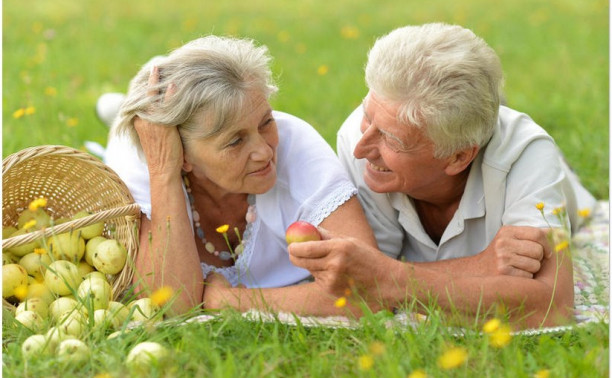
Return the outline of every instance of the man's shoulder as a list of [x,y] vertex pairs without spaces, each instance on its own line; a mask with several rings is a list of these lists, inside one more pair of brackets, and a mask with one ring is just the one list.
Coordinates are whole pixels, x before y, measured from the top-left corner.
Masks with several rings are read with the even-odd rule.
[[499,112],[498,121],[491,139],[485,148],[484,157],[484,163],[503,170],[508,170],[512,165],[521,155],[527,146],[534,141],[540,139],[547,140],[554,144],[552,137],[530,117],[526,114],[501,105]]
[[359,106],[353,110],[346,119],[341,126],[338,131],[338,137],[351,138],[361,135],[360,127],[361,121],[363,117],[363,110],[361,106]]

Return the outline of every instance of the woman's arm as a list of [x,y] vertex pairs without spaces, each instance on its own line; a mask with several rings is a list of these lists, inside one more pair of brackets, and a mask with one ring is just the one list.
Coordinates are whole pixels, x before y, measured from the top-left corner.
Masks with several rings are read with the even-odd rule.
[[[312,282],[280,288],[252,289],[242,288],[232,288],[221,276],[213,275],[207,281],[207,285],[204,295],[205,308],[214,308],[231,307],[243,311],[255,309],[296,313],[298,314],[323,316],[328,315],[346,315],[347,311],[355,314],[359,314],[359,308],[350,306],[339,308],[333,306],[337,298],[323,291],[318,284]],[[375,240],[356,195],[340,206],[321,223],[321,227],[358,240],[365,245],[376,247]]]
[[[138,134],[147,162],[149,173],[151,201],[151,221],[143,215],[140,233],[140,245],[136,260],[136,271],[134,276],[139,288],[153,291],[163,286],[171,286],[177,295],[172,307],[172,312],[179,313],[187,311],[201,302],[203,287],[203,277],[200,266],[200,262],[188,215],[183,191],[181,171],[183,163],[183,148],[177,128],[153,124],[136,116],[134,126]],[[159,79],[158,67],[153,67],[148,83],[152,87],[156,85]],[[175,91],[171,83],[166,92],[166,97],[173,95]]]

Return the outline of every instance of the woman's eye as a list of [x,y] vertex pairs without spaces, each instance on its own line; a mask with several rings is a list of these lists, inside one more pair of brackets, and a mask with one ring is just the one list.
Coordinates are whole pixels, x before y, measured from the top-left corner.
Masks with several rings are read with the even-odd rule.
[[235,138],[227,144],[227,147],[233,147],[237,146],[242,142],[242,138]]
[[271,125],[274,121],[274,118],[270,118],[259,127],[260,129],[264,129]]

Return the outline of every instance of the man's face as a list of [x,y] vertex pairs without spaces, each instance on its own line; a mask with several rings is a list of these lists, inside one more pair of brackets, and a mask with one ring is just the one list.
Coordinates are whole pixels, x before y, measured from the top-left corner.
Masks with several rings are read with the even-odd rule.
[[436,191],[436,187],[446,175],[444,169],[447,165],[446,160],[434,158],[434,146],[431,140],[417,127],[400,123],[397,118],[398,105],[384,101],[376,96],[371,90],[363,103],[364,115],[361,125],[362,137],[356,146],[354,152],[354,156],[359,159],[368,159],[364,173],[364,180],[371,190],[381,193],[396,192],[404,193],[415,199],[426,200]]

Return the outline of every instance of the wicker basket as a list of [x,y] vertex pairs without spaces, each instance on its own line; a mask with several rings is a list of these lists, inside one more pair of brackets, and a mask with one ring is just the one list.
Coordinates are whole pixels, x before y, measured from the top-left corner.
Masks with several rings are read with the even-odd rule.
[[125,185],[115,172],[99,160],[89,154],[66,146],[45,145],[25,149],[9,156],[3,160],[2,179],[2,221],[3,227],[16,225],[19,214],[36,198],[43,197],[47,199],[46,211],[54,218],[69,217],[82,210],[90,211],[92,215],[27,234],[14,237],[3,240],[2,249],[27,243],[42,237],[45,237],[105,221],[103,236],[115,238],[126,247],[128,254],[127,263],[123,270],[110,280],[113,291],[113,298],[117,298],[130,284],[134,273],[133,262],[137,251],[140,210]]

